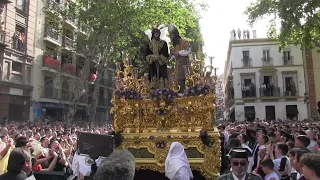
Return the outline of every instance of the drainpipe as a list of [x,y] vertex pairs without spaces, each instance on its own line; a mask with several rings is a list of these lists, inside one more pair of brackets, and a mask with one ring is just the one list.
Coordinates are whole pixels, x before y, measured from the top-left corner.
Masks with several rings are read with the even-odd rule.
[[[305,95],[309,96],[307,98],[309,98],[310,93],[309,92],[309,87],[308,76],[307,72],[306,59],[306,49],[302,49],[302,55],[304,75],[305,87]],[[311,115],[310,103],[309,100],[305,101],[304,102],[306,103],[307,107],[307,111],[308,119],[311,119],[312,116]],[[305,98],[307,97],[303,97]]]

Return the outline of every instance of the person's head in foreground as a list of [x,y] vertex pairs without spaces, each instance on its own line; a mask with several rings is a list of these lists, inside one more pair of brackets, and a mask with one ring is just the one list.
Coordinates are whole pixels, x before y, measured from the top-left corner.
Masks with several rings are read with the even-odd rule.
[[10,154],[7,169],[8,172],[19,172],[23,171],[27,176],[32,170],[32,160],[31,162],[32,157],[30,151],[22,147],[18,148],[15,148]]
[[302,168],[302,172],[306,179],[311,180],[320,180],[320,154],[312,153],[305,153],[307,154],[303,154],[299,162]]
[[95,174],[93,179],[96,180],[132,180],[134,179],[135,171],[135,160],[133,155],[127,150],[118,150],[116,151],[115,151],[109,156],[104,160],[98,168],[96,174]]
[[274,164],[272,160],[270,159],[264,159],[266,160],[262,160],[261,163],[262,169],[264,173],[268,175],[269,174],[273,173],[274,171]]
[[185,153],[184,148],[179,142],[173,142],[170,147],[170,149],[166,158],[165,167],[165,176],[167,177],[171,180],[186,180],[193,179],[193,176],[188,159]]
[[249,163],[248,158],[250,154],[250,152],[245,148],[234,148],[229,152],[228,157],[229,155],[232,171],[237,178],[242,179],[246,174],[248,167]]

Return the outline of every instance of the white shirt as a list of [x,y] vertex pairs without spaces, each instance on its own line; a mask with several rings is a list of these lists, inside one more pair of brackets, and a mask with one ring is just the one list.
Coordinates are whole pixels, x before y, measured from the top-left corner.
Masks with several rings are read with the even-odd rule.
[[286,158],[287,158],[285,170],[286,173],[287,171],[287,175],[291,175],[292,170],[292,166],[289,158],[285,156],[282,156],[277,158],[273,161],[274,165],[274,169],[276,173],[277,175],[278,173],[279,178],[281,177],[281,173],[278,170],[281,160],[281,159],[285,157]]
[[313,153],[315,153],[314,148],[317,144],[314,140],[311,140],[309,146],[307,148]]
[[[237,179],[239,178],[232,172],[233,179],[235,180],[239,180],[241,179]],[[245,174],[241,180],[245,180],[246,176]]]
[[[248,157],[249,164],[248,167],[247,171],[248,173],[252,173],[252,168],[254,164],[254,157],[252,156],[250,157]],[[244,148],[248,149],[250,152],[251,154],[252,152],[252,150],[245,144],[241,144],[241,147]]]
[[277,180],[279,180],[280,179],[278,175],[276,174],[278,173],[273,172],[269,174],[268,173],[265,177],[265,180],[272,180],[270,179],[275,178]]

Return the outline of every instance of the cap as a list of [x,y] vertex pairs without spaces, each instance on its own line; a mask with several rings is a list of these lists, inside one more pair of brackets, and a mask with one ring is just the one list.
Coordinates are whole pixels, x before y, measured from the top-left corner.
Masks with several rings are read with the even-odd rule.
[[227,156],[230,158],[243,158],[248,159],[248,157],[252,157],[252,154],[250,150],[246,148],[234,148],[232,149],[231,149]]

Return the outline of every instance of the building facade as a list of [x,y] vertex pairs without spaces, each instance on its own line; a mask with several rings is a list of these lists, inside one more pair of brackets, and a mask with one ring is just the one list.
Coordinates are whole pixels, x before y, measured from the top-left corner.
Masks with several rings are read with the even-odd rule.
[[35,19],[37,0],[15,0],[11,2],[7,1],[1,1],[0,9],[1,15],[0,19],[1,23],[0,38],[1,39],[0,46],[0,117],[7,120],[22,121],[30,120],[30,113],[32,97],[31,97],[33,89],[32,82],[32,65],[34,58]]
[[217,77],[217,79],[215,87],[215,92],[216,100],[215,98],[216,110],[216,118],[217,120],[221,120],[223,118],[224,106],[224,100],[223,83],[223,75],[221,75]]
[[[84,25],[80,28],[76,19],[68,17],[66,18],[58,15],[58,8],[68,8],[73,5],[71,1],[63,1],[50,0],[46,1],[38,1],[38,9],[36,30],[38,38],[37,38],[35,50],[36,57],[33,74],[33,83],[34,87],[33,96],[34,100],[33,105],[33,120],[42,119],[63,120],[66,114],[66,110],[69,106],[73,106],[75,102],[75,95],[74,91],[84,91],[79,98],[74,120],[87,120],[89,116],[89,109],[93,94],[94,84],[97,77],[96,62],[91,61],[89,70],[88,79],[85,79],[85,85],[80,87],[75,87],[76,81],[83,81],[82,77],[83,67],[86,60],[82,52],[76,51],[76,45],[75,41],[79,36],[86,36]],[[114,82],[114,65],[109,65],[106,69],[101,80],[99,90],[99,99],[96,116],[96,120],[103,121],[107,121],[112,119],[110,115],[110,110],[112,106],[111,102],[111,98],[115,87]]]
[[230,40],[229,45],[228,56],[225,64],[224,87],[226,111],[225,115],[227,119],[239,121],[247,120],[262,119],[274,120],[281,119],[303,120],[308,117],[307,108],[307,104],[304,97],[306,91],[305,78],[303,63],[303,52],[298,48],[293,46],[280,50],[276,41],[268,39],[247,39],[243,40]]

